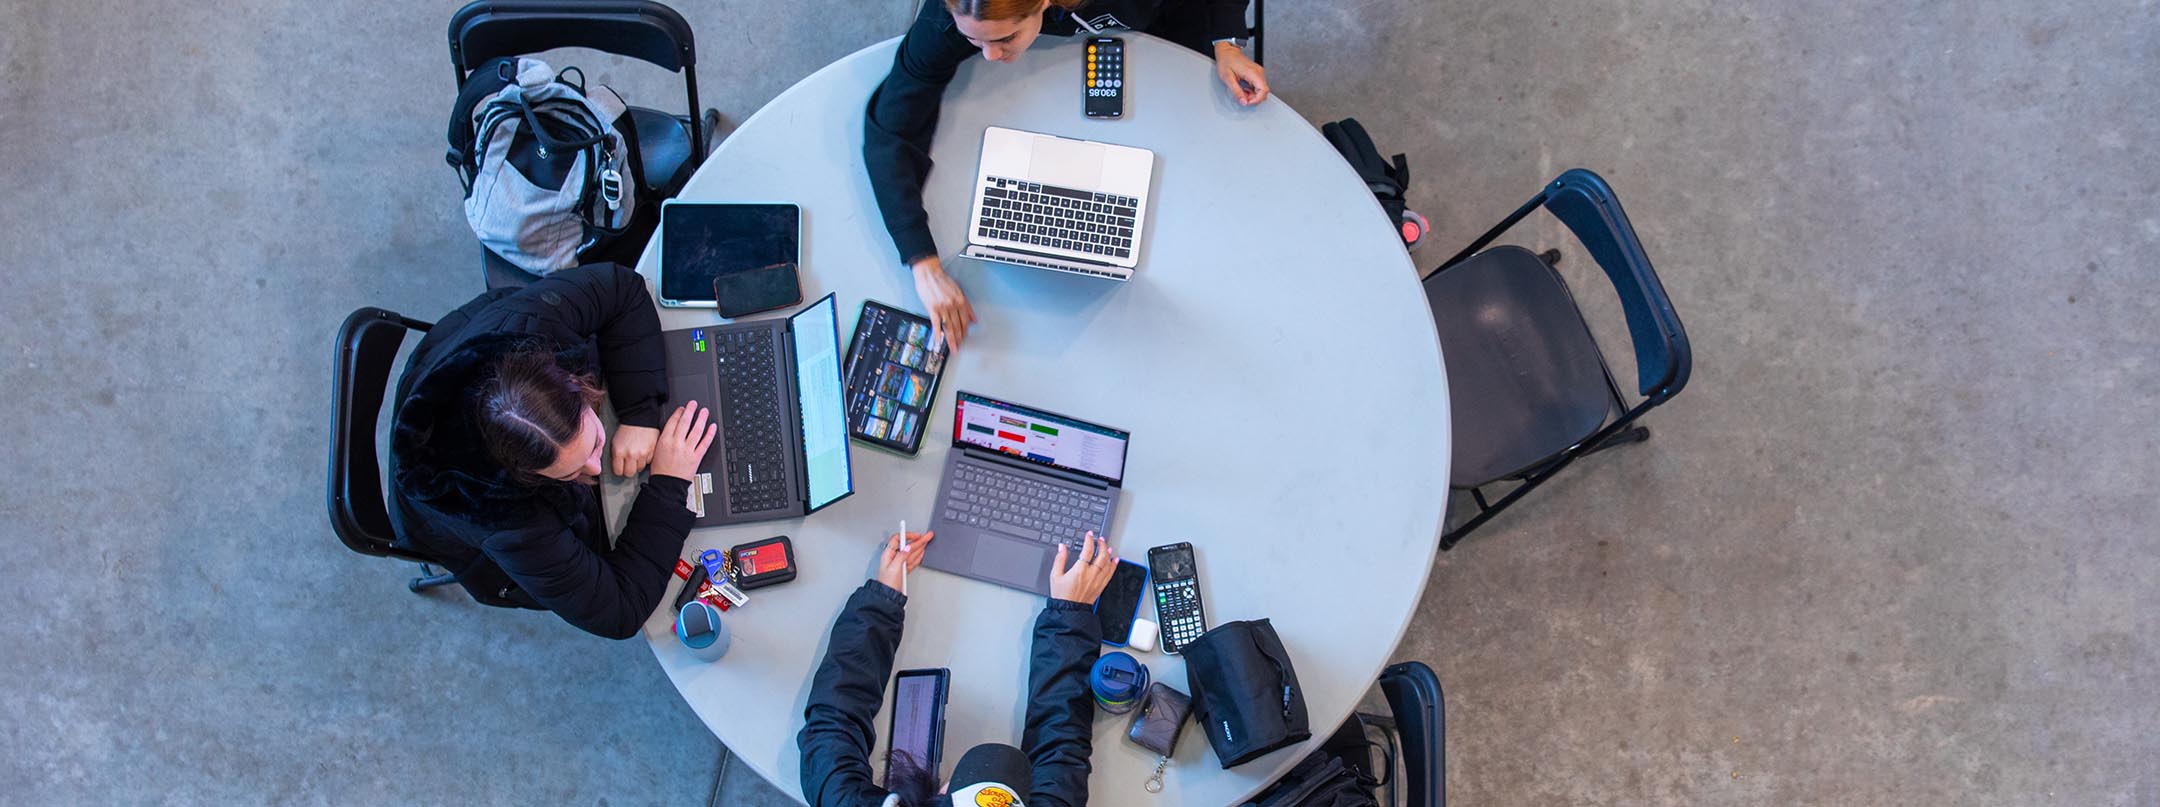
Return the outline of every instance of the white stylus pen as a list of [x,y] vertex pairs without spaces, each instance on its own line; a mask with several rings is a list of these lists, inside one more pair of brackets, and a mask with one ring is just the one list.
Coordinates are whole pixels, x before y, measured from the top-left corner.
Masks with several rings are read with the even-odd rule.
[[907,596],[907,585],[908,569],[905,556],[910,550],[906,524],[905,520],[901,519],[899,523],[900,545],[900,550],[903,555],[902,562],[902,578],[901,593]]

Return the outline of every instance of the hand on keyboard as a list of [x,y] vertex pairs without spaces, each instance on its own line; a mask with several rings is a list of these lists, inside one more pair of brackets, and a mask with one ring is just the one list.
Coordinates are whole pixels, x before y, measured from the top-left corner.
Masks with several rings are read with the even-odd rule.
[[924,305],[932,324],[932,345],[937,345],[940,339],[953,348],[958,349],[976,318],[962,288],[943,270],[940,258],[933,255],[918,260],[912,265],[917,293]]
[[1068,568],[1068,545],[1059,544],[1051,571],[1050,594],[1052,598],[1090,605],[1095,603],[1111,578],[1118,564],[1118,555],[1109,547],[1106,539],[1098,538],[1092,530],[1084,535],[1084,546]]
[[698,405],[696,401],[690,401],[674,410],[660,431],[652,462],[652,473],[694,481],[703,458],[715,439],[718,425],[708,423],[710,410]]

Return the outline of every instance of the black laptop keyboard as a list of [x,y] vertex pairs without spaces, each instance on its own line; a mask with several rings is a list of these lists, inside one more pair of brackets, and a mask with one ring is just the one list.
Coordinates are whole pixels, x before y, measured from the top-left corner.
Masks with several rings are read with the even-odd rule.
[[730,512],[737,514],[769,511],[786,506],[788,466],[787,425],[776,383],[779,376],[774,330],[756,329],[720,333],[717,338],[717,360],[723,397],[721,408],[725,438],[725,476]]
[[1048,544],[1063,543],[1080,549],[1085,532],[1093,530],[1100,535],[1107,525],[1109,498],[1045,483],[1025,475],[968,464],[957,465],[943,515],[947,521],[976,526]]
[[1023,244],[1076,251],[1111,258],[1128,258],[1132,253],[1138,199],[1000,178],[989,178],[984,188],[983,216],[978,223],[978,235]]

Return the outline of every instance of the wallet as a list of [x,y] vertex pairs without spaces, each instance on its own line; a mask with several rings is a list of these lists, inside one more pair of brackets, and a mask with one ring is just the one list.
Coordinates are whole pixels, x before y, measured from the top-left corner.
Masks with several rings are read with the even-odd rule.
[[1128,733],[1128,739],[1146,750],[1163,757],[1170,757],[1191,709],[1191,699],[1183,693],[1160,682],[1152,684],[1141,707],[1135,715]]

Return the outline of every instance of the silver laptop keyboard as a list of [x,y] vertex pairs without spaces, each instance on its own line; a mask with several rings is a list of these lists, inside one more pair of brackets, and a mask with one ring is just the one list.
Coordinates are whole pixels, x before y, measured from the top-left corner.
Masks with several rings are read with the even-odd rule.
[[987,179],[983,191],[983,214],[978,223],[978,235],[1017,243],[1082,252],[1110,258],[1125,258],[1131,255],[1138,199],[994,177]]
[[957,465],[943,515],[948,521],[976,526],[1048,544],[1063,543],[1079,549],[1085,532],[1092,530],[1100,535],[1107,525],[1109,498],[1041,482],[1028,476],[969,464]]

